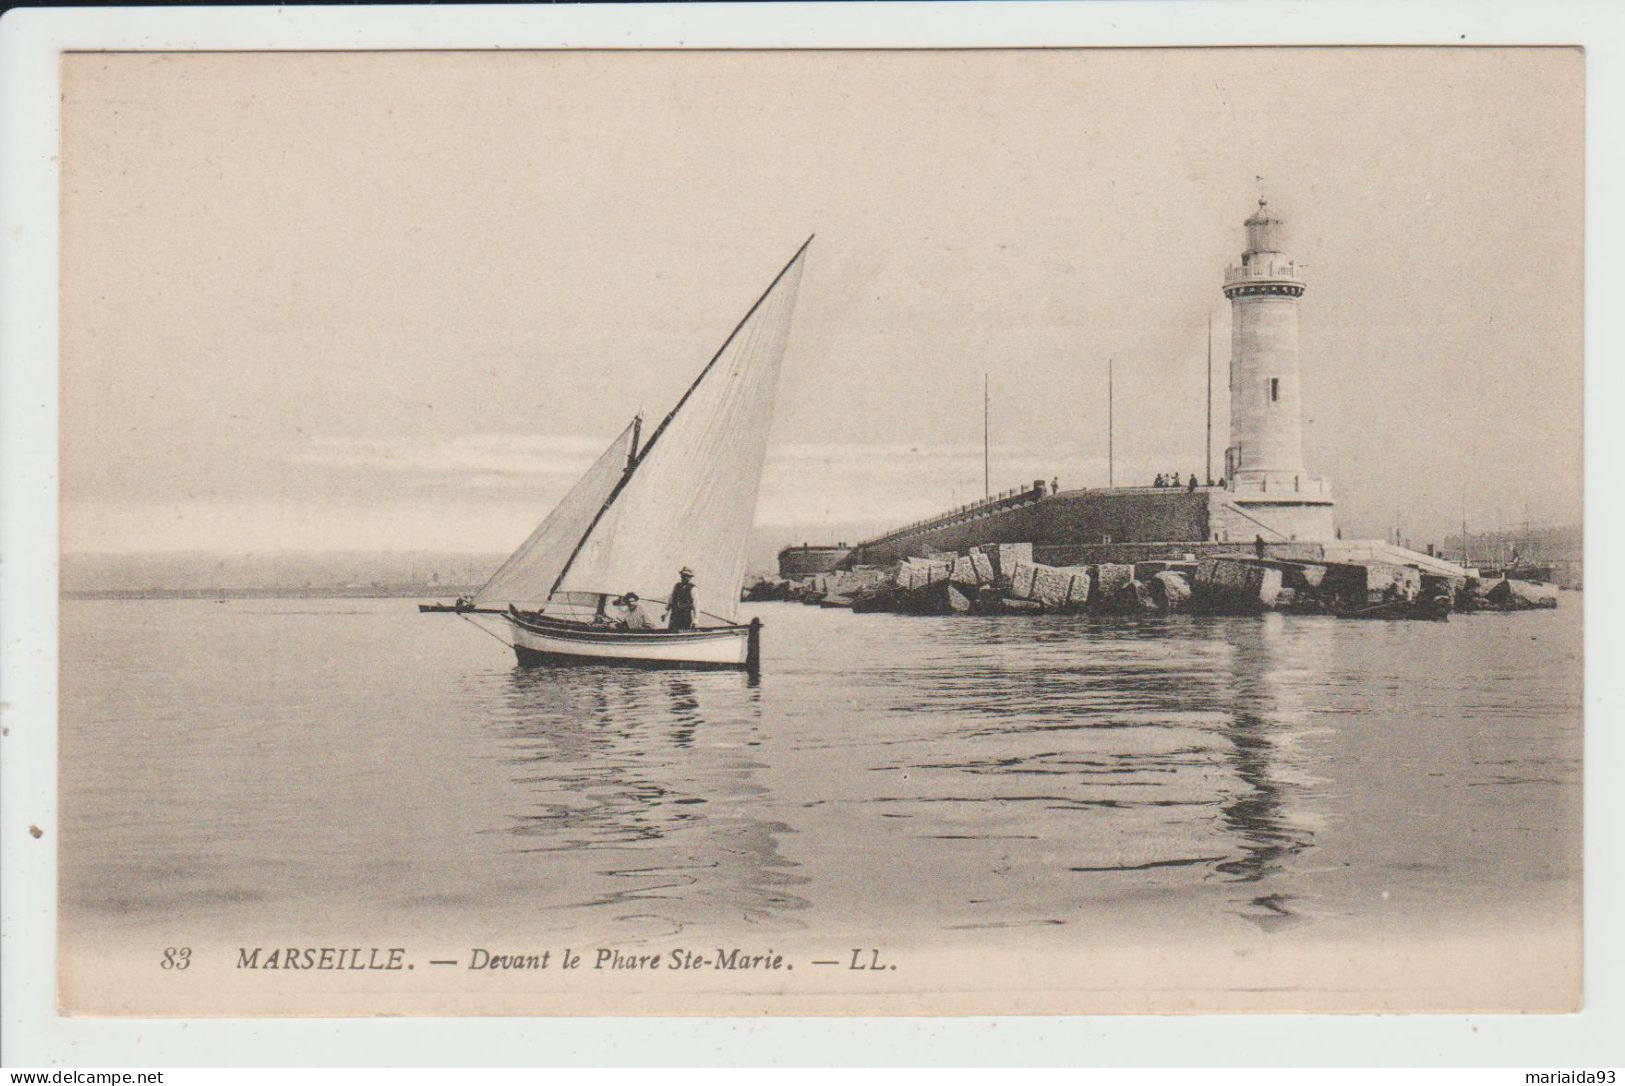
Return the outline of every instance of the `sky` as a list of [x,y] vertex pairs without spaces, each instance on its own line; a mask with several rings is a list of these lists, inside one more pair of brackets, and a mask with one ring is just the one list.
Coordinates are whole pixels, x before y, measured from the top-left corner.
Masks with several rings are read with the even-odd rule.
[[61,365],[63,549],[70,551],[510,550],[637,411],[662,416],[789,256],[815,232],[792,329],[757,516],[758,534],[794,542],[883,530],[981,495],[983,380],[989,381],[993,489],[1058,477],[1065,488],[1107,483],[1107,360],[1115,373],[1115,481],[1203,471],[1207,322],[1214,328],[1214,471],[1226,444],[1230,312],[1219,288],[1261,192],[1282,218],[1309,287],[1300,307],[1307,470],[1331,478],[1345,536],[1439,541],[1461,525],[1577,523],[1582,515],[1583,58],[1578,49],[1334,49],[1002,51],[77,54],[64,58]]

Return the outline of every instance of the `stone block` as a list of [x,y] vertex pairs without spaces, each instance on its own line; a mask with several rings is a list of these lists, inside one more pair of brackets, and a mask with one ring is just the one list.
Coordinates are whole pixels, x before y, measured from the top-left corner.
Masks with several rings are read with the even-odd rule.
[[1103,563],[1089,568],[1093,576],[1093,591],[1098,600],[1109,600],[1131,584],[1135,579],[1134,566],[1129,564]]
[[1192,605],[1204,610],[1227,611],[1253,611],[1274,607],[1282,585],[1282,572],[1263,563],[1239,558],[1212,558],[1200,560],[1192,590]]
[[1155,575],[1168,569],[1170,564],[1167,560],[1150,560],[1133,563],[1133,580],[1149,583]]
[[1080,610],[1089,600],[1089,571],[1070,566],[1037,566],[1032,566],[1032,599],[1044,604],[1046,610],[1057,611]]
[[1071,591],[1072,571],[1044,565],[1036,565],[1031,596],[1050,610],[1058,611],[1066,609]]
[[1017,563],[1033,563],[1033,546],[1029,541],[1021,543],[1002,543],[995,545],[996,554],[995,571],[997,577],[1004,579],[1012,579]]
[[1067,604],[1069,610],[1081,610],[1091,601],[1092,579],[1088,569],[1072,567],[1070,571],[1070,580]]
[[1503,579],[1492,586],[1486,595],[1487,599],[1496,604],[1511,609],[1554,608],[1558,606],[1557,590],[1556,585],[1510,579]]
[[1033,599],[1033,590],[1037,567],[1034,563],[1026,561],[1018,561],[1014,564],[1011,580],[1012,595],[1020,599]]
[[1189,582],[1183,574],[1170,570],[1165,570],[1154,575],[1151,581],[1152,591],[1158,598],[1162,610],[1173,612],[1181,611],[1188,607],[1191,594]]

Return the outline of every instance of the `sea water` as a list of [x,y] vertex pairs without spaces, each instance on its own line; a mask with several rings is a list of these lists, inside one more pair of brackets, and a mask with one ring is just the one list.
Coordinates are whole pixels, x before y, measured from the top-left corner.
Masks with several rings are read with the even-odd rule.
[[1290,934],[1360,939],[1578,917],[1582,751],[1580,597],[1566,592],[1557,611],[1454,616],[1448,624],[1273,615],[1252,618],[902,617],[772,603],[744,607],[764,621],[762,674],[518,667],[510,651],[469,622],[384,599],[64,600],[60,754],[60,903],[65,944],[93,957],[97,947],[214,935],[228,944],[337,933],[434,932],[446,944],[488,948],[611,939],[629,954],[688,938],[747,937],[764,947],[806,932],[948,947],[1019,933],[1042,944],[1117,934],[1265,941]]

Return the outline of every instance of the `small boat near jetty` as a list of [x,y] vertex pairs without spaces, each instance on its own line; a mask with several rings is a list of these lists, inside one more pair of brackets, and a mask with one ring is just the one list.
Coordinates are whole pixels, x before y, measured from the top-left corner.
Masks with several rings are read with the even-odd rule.
[[1453,605],[1449,597],[1420,597],[1413,600],[1397,598],[1339,610],[1335,612],[1337,617],[1355,619],[1383,619],[1448,621]]
[[[777,384],[809,237],[747,312],[666,417],[641,444],[642,418],[636,417],[475,595],[452,604],[420,603],[419,612],[458,615],[510,645],[521,665],[597,664],[681,668],[758,668],[761,622],[739,623],[737,613]],[[662,629],[649,612],[651,604],[663,605],[670,622]]]

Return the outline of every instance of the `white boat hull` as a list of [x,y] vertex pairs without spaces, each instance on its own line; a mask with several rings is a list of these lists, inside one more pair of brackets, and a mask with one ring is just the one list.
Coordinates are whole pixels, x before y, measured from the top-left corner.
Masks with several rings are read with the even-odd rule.
[[590,627],[582,624],[531,620],[506,615],[515,652],[521,665],[555,665],[588,664],[683,668],[755,668],[759,652],[759,623],[681,631],[651,630],[640,631]]

